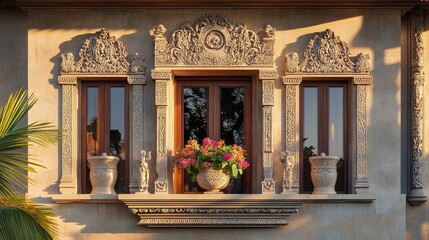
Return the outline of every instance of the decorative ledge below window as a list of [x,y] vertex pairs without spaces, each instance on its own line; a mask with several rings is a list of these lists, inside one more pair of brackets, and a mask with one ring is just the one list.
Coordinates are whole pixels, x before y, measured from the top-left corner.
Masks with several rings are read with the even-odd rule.
[[272,227],[288,224],[287,219],[290,215],[297,213],[299,208],[304,202],[361,203],[371,203],[376,198],[369,196],[364,197],[356,195],[320,195],[276,194],[271,195],[265,194],[199,194],[173,194],[167,195],[119,194],[118,199],[122,201],[130,208],[132,212],[140,217],[139,225],[145,225],[149,227],[235,227]]
[[69,203],[124,203],[130,208],[132,212],[140,217],[139,225],[144,225],[150,227],[243,227],[274,227],[288,224],[287,219],[290,215],[298,213],[299,207],[304,203],[372,203],[375,199],[375,195],[363,194],[339,194],[335,195],[321,194],[202,194],[136,194],[101,195],[85,194],[65,194],[51,195],[53,202],[58,204]]

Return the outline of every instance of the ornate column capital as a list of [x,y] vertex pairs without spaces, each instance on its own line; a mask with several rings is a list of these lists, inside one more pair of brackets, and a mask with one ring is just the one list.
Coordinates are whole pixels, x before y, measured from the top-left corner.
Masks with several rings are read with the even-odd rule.
[[145,85],[146,83],[146,77],[143,75],[128,75],[127,78],[128,83],[131,85]]
[[73,76],[61,75],[63,76],[58,76],[58,84],[65,85],[77,85],[77,76]]
[[155,80],[172,80],[172,75],[171,71],[158,70],[152,69],[151,74],[152,79]]
[[286,85],[297,85],[301,84],[302,80],[302,77],[294,76],[288,76],[286,75],[282,77],[283,81],[283,84]]
[[365,76],[359,77],[361,76],[357,76],[353,78],[353,84],[358,85],[371,85],[373,80],[371,76]]
[[260,70],[259,73],[259,79],[262,80],[276,80],[278,77],[277,71],[275,70]]

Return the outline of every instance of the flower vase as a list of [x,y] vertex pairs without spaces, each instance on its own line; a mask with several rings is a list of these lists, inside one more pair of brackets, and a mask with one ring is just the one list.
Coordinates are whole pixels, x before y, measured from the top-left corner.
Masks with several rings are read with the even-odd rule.
[[88,156],[88,159],[90,171],[90,180],[92,187],[91,194],[116,194],[114,188],[117,178],[117,165],[119,161],[119,158],[114,156],[108,156],[105,152],[100,156]]
[[208,168],[208,169],[200,171],[197,175],[197,182],[202,189],[206,190],[207,191],[203,193],[222,193],[220,190],[224,189],[228,184],[230,180],[230,177],[221,170],[216,170],[212,168]]
[[314,187],[313,194],[336,194],[335,190],[335,186],[337,178],[337,164],[340,158],[336,156],[327,156],[323,153],[319,156],[308,157],[311,165],[311,177]]

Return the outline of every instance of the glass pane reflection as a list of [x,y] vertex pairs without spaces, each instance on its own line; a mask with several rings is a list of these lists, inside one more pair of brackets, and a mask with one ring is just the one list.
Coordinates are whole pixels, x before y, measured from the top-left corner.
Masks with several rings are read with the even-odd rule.
[[[236,144],[240,146],[244,146],[244,111],[245,87],[232,87],[230,88],[220,88],[220,109],[221,119],[220,123],[221,139],[225,140],[225,143],[229,145]],[[242,193],[244,189],[244,184],[242,178],[238,178],[228,185],[224,192],[229,193]]]
[[86,143],[87,154],[93,156],[98,154],[99,146],[98,135],[99,131],[98,126],[98,87],[86,87],[86,94],[87,100],[86,107],[87,111],[86,116],[86,124],[87,124],[86,128],[87,132]]
[[115,190],[119,192],[125,192],[126,189],[125,184],[125,177],[126,167],[125,163],[126,153],[126,149],[125,120],[126,122],[125,112],[126,108],[125,103],[126,92],[125,94],[125,87],[110,87],[110,120],[110,124],[109,128],[110,132],[110,155],[119,157],[121,161],[119,161],[118,166],[118,176],[117,181],[115,186]]
[[304,180],[304,191],[312,191],[313,185],[310,179],[310,174],[311,168],[309,160],[309,157],[318,154],[318,123],[319,119],[318,98],[318,87],[304,87],[303,92],[304,105],[303,106],[304,113],[303,120],[304,118],[303,134],[303,162],[304,178],[309,180]]
[[200,87],[184,87],[183,90],[183,107],[184,135],[184,143],[191,139],[195,139],[200,143],[207,135],[207,95],[208,89]]
[[344,130],[343,121],[344,112],[343,97],[344,91],[342,87],[330,87],[329,90],[329,154],[343,158],[343,128]]
[[220,126],[221,132],[221,139],[225,140],[225,143],[229,145],[232,144],[236,144],[242,146],[244,145],[244,93],[245,87],[236,87],[232,88],[220,88],[220,102],[221,110],[220,108],[221,120]]

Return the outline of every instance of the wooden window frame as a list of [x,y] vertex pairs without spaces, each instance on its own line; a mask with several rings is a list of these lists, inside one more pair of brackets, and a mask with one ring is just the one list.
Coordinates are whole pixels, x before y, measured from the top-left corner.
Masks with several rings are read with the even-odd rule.
[[[304,95],[303,93],[304,87],[317,87],[323,91],[318,93],[318,144],[317,148],[319,153],[324,152],[329,155],[329,151],[328,141],[324,141],[329,138],[329,130],[319,130],[322,129],[329,129],[328,123],[329,121],[329,95],[328,91],[329,87],[345,87],[343,108],[344,120],[344,130],[343,135],[344,143],[343,147],[344,157],[344,182],[343,180],[344,191],[339,191],[338,193],[346,194],[350,192],[351,187],[350,186],[351,182],[349,178],[352,174],[350,169],[352,158],[351,152],[352,146],[349,145],[352,143],[351,136],[351,123],[353,88],[353,81],[346,79],[305,79],[300,85],[299,123],[300,139],[299,143],[300,145],[300,159],[301,159],[299,168],[300,174],[299,184],[300,186],[299,193],[312,193],[304,189],[304,183],[306,180],[304,174],[303,140],[304,136],[304,126],[303,122],[304,110]],[[311,181],[309,178],[307,181]]]
[[[87,159],[86,138],[87,128],[86,123],[87,119],[87,110],[86,106],[87,100],[87,96],[86,87],[98,87],[103,90],[98,92],[98,118],[104,120],[98,122],[99,126],[99,129],[103,129],[104,134],[110,132],[110,120],[109,116],[110,110],[109,105],[110,101],[110,87],[118,86],[125,88],[125,140],[126,138],[125,147],[125,176],[124,174],[125,193],[129,193],[129,186],[130,182],[129,177],[130,173],[129,172],[130,155],[129,150],[130,143],[129,120],[129,100],[130,96],[129,85],[126,81],[114,80],[111,81],[107,80],[87,80],[85,81],[81,81],[81,99],[80,103],[81,109],[81,145],[81,181],[82,193],[90,193],[90,188],[91,184],[87,180],[89,176],[89,172],[87,172],[87,164],[86,157]],[[99,154],[103,152],[109,153],[110,143],[110,133],[102,141],[100,141]],[[100,135],[102,131],[98,131],[97,138],[101,140]]]
[[[215,107],[209,105],[215,102],[215,100],[220,99],[220,93],[219,89],[222,87],[237,87],[242,86],[246,87],[245,94],[247,100],[251,104],[245,104],[244,115],[245,123],[248,123],[249,126],[245,128],[245,136],[244,142],[247,143],[246,148],[247,159],[250,159],[250,166],[244,173],[243,177],[244,185],[244,193],[252,193],[252,166],[254,162],[252,158],[252,139],[253,99],[254,89],[252,76],[177,76],[175,79],[175,108],[175,132],[175,139],[174,141],[175,149],[184,147],[184,140],[183,131],[184,127],[182,102],[183,100],[183,94],[181,90],[184,87],[209,87],[208,96],[208,130],[209,128],[208,136],[213,136],[214,140],[220,138],[220,124],[219,120],[211,121],[214,117],[220,115],[220,103]],[[178,169],[175,167],[173,171],[174,176],[173,179],[173,192],[177,194],[183,193],[186,194],[194,194],[197,192],[185,192],[184,175],[183,170]]]

